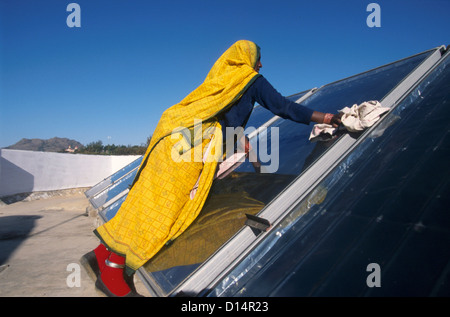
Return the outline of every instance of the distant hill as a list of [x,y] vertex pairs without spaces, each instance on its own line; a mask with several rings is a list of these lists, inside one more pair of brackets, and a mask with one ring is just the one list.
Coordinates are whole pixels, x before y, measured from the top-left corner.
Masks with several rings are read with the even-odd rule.
[[20,140],[20,141],[13,145],[6,147],[6,149],[27,150],[32,151],[55,152],[63,152],[70,147],[70,148],[74,149],[77,147],[79,149],[83,148],[83,145],[77,141],[65,138],[54,137],[50,139],[45,140],[39,139],[27,139],[25,138]]

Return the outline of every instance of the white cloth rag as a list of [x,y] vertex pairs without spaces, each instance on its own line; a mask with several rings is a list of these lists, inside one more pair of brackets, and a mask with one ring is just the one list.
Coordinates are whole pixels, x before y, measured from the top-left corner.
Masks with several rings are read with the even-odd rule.
[[[390,108],[386,107],[382,107],[378,101],[367,101],[358,105],[354,104],[351,108],[346,107],[338,111],[343,114],[341,118],[342,125],[350,132],[358,132],[370,127],[378,121],[383,113],[387,112]],[[334,135],[337,129],[331,125],[322,123],[314,125],[309,138],[311,140],[325,134]]]

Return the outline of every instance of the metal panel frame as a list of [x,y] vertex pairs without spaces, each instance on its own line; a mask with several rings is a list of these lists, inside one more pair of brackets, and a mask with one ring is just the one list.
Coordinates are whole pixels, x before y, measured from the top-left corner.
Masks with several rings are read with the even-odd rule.
[[[360,138],[355,139],[348,135],[343,136],[311,166],[259,213],[259,216],[269,220],[273,228],[289,213],[291,209],[310,193],[313,188],[321,181],[368,135],[375,129],[382,120],[364,132]],[[218,283],[243,259],[262,241],[271,230],[256,236],[249,227],[243,227],[236,235],[220,248],[187,279],[173,291],[171,295],[183,294],[194,295],[204,295]],[[398,103],[440,60],[445,46],[437,47],[434,52],[408,75],[389,93],[379,102],[385,107],[390,107],[392,111]],[[144,283],[150,282],[146,271],[139,270]],[[160,296],[159,292],[155,292],[155,296]]]
[[[142,159],[142,156],[141,156],[137,158],[132,162],[118,171],[106,178],[101,181],[95,185],[85,192],[85,194],[87,198],[91,198],[106,190],[118,181],[138,168]],[[136,165],[137,163],[137,166],[132,169],[128,171],[127,172],[127,168],[131,165]],[[113,181],[114,177],[118,178]]]

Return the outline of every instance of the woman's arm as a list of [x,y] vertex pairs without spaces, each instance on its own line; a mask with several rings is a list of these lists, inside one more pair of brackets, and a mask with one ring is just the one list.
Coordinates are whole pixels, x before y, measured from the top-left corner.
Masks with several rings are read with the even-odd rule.
[[273,113],[283,118],[292,120],[296,122],[307,124],[311,122],[332,124],[335,128],[341,123],[340,120],[341,114],[329,114],[316,111],[302,105],[294,102],[281,95],[262,75],[254,83],[256,91],[255,98],[258,103]]

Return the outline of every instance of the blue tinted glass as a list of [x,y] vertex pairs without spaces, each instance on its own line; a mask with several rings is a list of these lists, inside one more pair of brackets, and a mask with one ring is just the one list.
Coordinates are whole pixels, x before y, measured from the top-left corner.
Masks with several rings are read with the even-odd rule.
[[126,195],[124,196],[123,196],[119,199],[113,203],[108,206],[108,207],[101,211],[101,214],[105,219],[107,221],[111,219],[115,216],[121,205],[125,200],[126,199]]
[[[337,113],[343,107],[371,100],[380,100],[386,95],[408,74],[424,60],[431,52],[427,52],[404,60],[381,67],[365,73],[324,86],[303,102],[303,105],[321,112]],[[299,124],[289,120],[278,120],[272,127],[278,128],[276,138],[272,140],[272,130],[268,128],[267,141],[259,138],[258,147],[265,143],[268,149],[266,153],[271,153],[271,144],[279,143],[279,156],[277,163],[267,159],[275,159],[276,155],[266,158],[267,162],[261,159],[263,165],[272,167],[278,163],[276,173],[298,175],[313,162],[320,155],[333,144],[333,141],[312,143],[308,139],[313,125]],[[252,165],[247,162],[236,171],[249,172],[254,170]]]
[[[239,272],[250,272],[237,285],[229,287],[224,294],[222,289],[215,290],[226,296],[393,296],[449,296],[448,267],[450,260],[450,214],[447,209],[450,202],[450,172],[448,161],[450,154],[450,127],[448,118],[450,114],[450,57],[444,62],[398,105],[331,175],[324,180],[316,189],[327,194],[323,204],[315,205],[303,215],[298,212],[306,202],[301,203],[293,213],[272,233],[244,263],[248,266],[238,268]],[[365,283],[369,273],[366,268],[370,262],[381,265],[382,287],[369,288]]]

